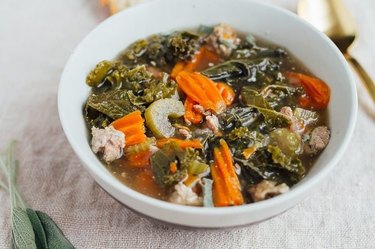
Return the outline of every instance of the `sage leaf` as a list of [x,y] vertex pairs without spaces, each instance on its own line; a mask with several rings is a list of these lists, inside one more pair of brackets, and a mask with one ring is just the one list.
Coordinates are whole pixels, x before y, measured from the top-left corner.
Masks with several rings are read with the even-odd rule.
[[61,230],[51,218],[46,214],[40,211],[35,211],[39,218],[44,229],[46,236],[48,247],[48,248],[53,249],[74,249],[74,247],[67,238],[66,238]]
[[44,228],[39,218],[39,217],[35,211],[29,208],[27,208],[26,211],[29,218],[31,222],[35,235],[35,239],[38,249],[40,248],[43,249],[48,249],[46,234],[44,230]]
[[14,240],[14,244],[15,248],[20,249],[36,249],[35,236],[32,225],[28,216],[26,212],[20,208],[13,208],[12,211],[12,231]]

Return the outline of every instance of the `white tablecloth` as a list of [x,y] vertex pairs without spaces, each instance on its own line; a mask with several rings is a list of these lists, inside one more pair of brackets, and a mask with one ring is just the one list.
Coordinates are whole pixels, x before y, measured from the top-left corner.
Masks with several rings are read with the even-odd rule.
[[[185,230],[162,224],[157,224],[130,211],[114,200],[99,187],[84,169],[65,138],[59,122],[56,101],[58,82],[67,58],[83,37],[101,21],[106,18],[106,11],[100,8],[96,0],[66,0],[62,1],[24,0],[1,0],[0,5],[0,147],[3,152],[10,139],[18,139],[17,153],[21,166],[19,181],[20,189],[29,205],[47,213],[58,223],[66,235],[77,248],[349,248],[375,248],[375,109],[362,87],[358,83],[360,100],[357,126],[350,144],[344,156],[326,181],[311,195],[286,213],[259,224],[227,230]],[[357,21],[359,32],[359,42],[353,52],[375,79],[375,0],[345,0]],[[9,248],[10,236],[10,225],[8,197],[4,191],[0,191],[0,248]],[[267,0],[294,10],[296,1]]]

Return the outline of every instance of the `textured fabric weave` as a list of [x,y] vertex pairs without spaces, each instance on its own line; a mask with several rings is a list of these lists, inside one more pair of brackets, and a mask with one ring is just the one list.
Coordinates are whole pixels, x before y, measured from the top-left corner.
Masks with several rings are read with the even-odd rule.
[[[0,5],[0,147],[3,151],[11,139],[18,139],[17,152],[21,167],[19,185],[27,203],[34,208],[46,212],[56,221],[73,244],[78,248],[265,248],[375,248],[375,109],[359,83],[359,114],[354,136],[346,153],[329,177],[316,191],[295,207],[281,215],[259,224],[238,228],[222,230],[208,230],[182,229],[153,222],[130,211],[100,189],[82,166],[65,138],[59,122],[56,101],[58,83],[65,63],[75,47],[87,33],[106,17],[106,11],[100,8],[97,0],[33,1],[1,0]],[[358,22],[360,40],[354,53],[367,69],[375,69],[375,26],[375,2],[371,0],[346,0]],[[8,248],[10,244],[10,213],[7,193],[0,190],[0,248]],[[267,0],[294,9],[296,1]],[[371,74],[375,79],[375,70]]]

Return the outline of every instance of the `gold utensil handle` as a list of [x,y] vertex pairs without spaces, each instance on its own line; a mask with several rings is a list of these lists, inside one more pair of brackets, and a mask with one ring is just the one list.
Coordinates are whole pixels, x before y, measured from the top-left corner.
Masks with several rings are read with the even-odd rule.
[[368,74],[365,70],[355,58],[348,54],[345,55],[345,56],[347,60],[352,66],[360,77],[362,81],[369,93],[375,104],[375,83]]

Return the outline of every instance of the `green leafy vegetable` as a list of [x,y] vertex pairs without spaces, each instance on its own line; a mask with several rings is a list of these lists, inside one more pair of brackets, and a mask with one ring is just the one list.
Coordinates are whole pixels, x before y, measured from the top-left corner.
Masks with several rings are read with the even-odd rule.
[[[91,94],[88,99],[86,105],[86,115],[90,114],[88,107],[96,110],[100,113],[104,114],[113,120],[118,119],[129,113],[130,113],[138,109],[143,110],[143,108],[132,105],[129,98],[128,93],[122,90],[118,89],[102,93],[98,95],[95,94]],[[86,117],[91,120],[98,117],[88,116]]]
[[276,128],[288,127],[290,124],[291,120],[285,115],[280,113],[273,110],[261,108],[257,108],[263,116],[265,120],[265,122],[269,127]]
[[143,87],[142,85],[143,90],[140,94],[136,95],[135,96],[134,91],[129,90],[128,93],[127,91],[131,103],[134,105],[141,105],[148,104],[160,99],[167,98],[171,97],[177,90],[177,85],[174,81],[169,78],[168,74],[164,74],[164,77],[160,80],[151,80],[143,84]]
[[159,150],[152,155],[151,160],[151,164],[153,175],[155,176],[155,180],[159,185],[166,186],[170,186],[182,180],[187,174],[187,170],[186,165],[177,164],[178,168],[175,173],[171,173],[169,165],[173,162],[178,162],[184,160],[185,152],[175,143],[172,142],[165,145]]
[[199,49],[199,45],[198,40],[199,36],[195,34],[188,32],[173,32],[168,38],[168,47],[174,57],[175,58],[179,60],[187,60],[192,59],[195,52]]
[[297,158],[292,157],[287,155],[283,153],[279,147],[271,145],[268,146],[268,152],[272,153],[272,158],[273,162],[279,165],[287,170],[292,173],[294,173],[301,177],[304,175],[305,171],[304,167],[302,166],[301,161]]
[[250,84],[255,86],[260,87],[266,86],[273,83],[277,80],[280,68],[278,62],[279,58],[260,57],[258,58],[253,58],[233,59],[209,68],[201,73],[213,80],[223,81],[222,80],[236,84],[242,80],[243,84]]
[[86,79],[86,83],[90,86],[92,87],[96,87],[103,82],[108,73],[116,67],[114,62],[104,60],[97,64],[95,68],[89,73]]
[[285,127],[289,126],[291,121],[289,117],[272,109],[268,103],[263,97],[262,95],[255,90],[249,87],[244,87],[241,91],[241,101],[247,106],[255,108],[261,113],[264,118],[265,125],[266,125],[268,130],[271,130],[275,128]]
[[190,60],[199,48],[199,36],[189,32],[174,32],[168,35],[154,35],[148,38],[137,41],[131,45],[122,53],[121,58],[127,65],[148,64],[160,67],[165,70],[169,70],[169,65],[173,64],[179,60]]
[[235,108],[226,109],[228,110],[221,114],[219,116],[220,127],[227,131],[231,130],[236,127],[247,127],[254,123],[258,118],[259,114],[255,108],[247,107],[233,107]]
[[198,176],[205,173],[208,173],[209,169],[209,167],[199,155],[198,151],[197,151],[192,148],[187,148],[183,159],[181,162],[182,167],[187,168],[189,175]]
[[252,87],[246,86],[244,86],[241,91],[240,96],[241,94],[241,100],[243,104],[249,106],[253,106],[257,108],[260,107],[260,108],[271,109],[271,107],[268,102],[264,99],[263,95],[256,90],[255,91]]
[[[305,171],[299,159],[291,159],[290,164],[286,164],[282,165],[278,163],[283,160],[277,160],[277,162],[273,161],[273,154],[268,151],[268,147],[261,147],[256,150],[251,156],[248,160],[242,159],[239,157],[234,157],[235,162],[241,166],[241,171],[244,178],[248,185],[252,185],[257,183],[264,179],[269,180],[275,181],[278,183],[285,183],[289,186],[291,186],[298,182],[304,175]],[[274,157],[276,158],[281,155],[275,155]]]
[[270,85],[262,89],[261,93],[260,93],[272,108],[278,110],[285,106],[289,106],[293,108],[295,106],[296,106],[297,101],[297,97],[303,94],[304,90],[300,87],[292,87],[285,85],[279,85],[273,84],[275,85]]

